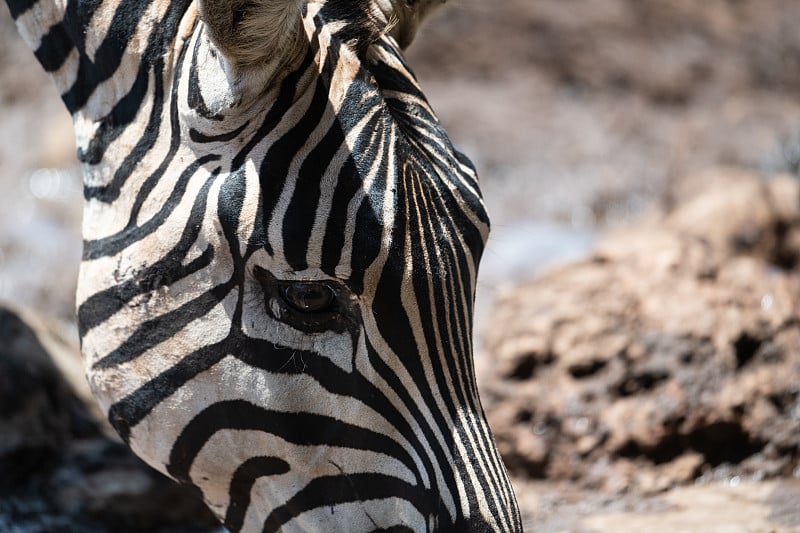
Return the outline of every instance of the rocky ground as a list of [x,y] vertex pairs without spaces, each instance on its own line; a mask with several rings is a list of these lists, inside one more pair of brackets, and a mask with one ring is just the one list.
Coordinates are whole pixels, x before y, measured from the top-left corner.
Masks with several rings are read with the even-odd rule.
[[800,280],[796,268],[800,259],[800,179],[786,176],[765,181],[755,176],[729,171],[705,176],[707,190],[681,203],[681,207],[632,230],[621,231],[599,244],[589,258],[553,270],[535,281],[520,285],[500,298],[484,337],[497,375],[496,397],[490,402],[496,436],[509,468],[535,478],[569,479],[612,492],[635,490],[651,492],[699,478],[729,477],[756,478],[800,475]]
[[[731,521],[744,531],[800,529],[800,275],[800,181],[794,176],[767,178],[727,169],[697,177],[703,190],[679,198],[678,207],[605,237],[588,258],[554,269],[535,280],[517,286],[500,297],[483,336],[492,363],[484,368],[484,399],[501,453],[512,474],[530,480],[561,480],[563,487],[600,500],[606,511],[616,505],[636,510],[634,521],[594,517],[583,522],[604,531],[652,531],[634,525],[661,518],[695,532]],[[686,498],[682,506],[671,502],[680,495],[694,494],[730,506],[763,490],[771,498],[783,494],[788,513],[771,525],[770,520],[740,522],[740,515],[721,516],[713,523],[700,522]],[[770,492],[757,483],[767,479],[784,480]],[[694,484],[695,488],[656,496],[677,486]],[[527,508],[533,527],[540,510]],[[765,517],[780,515],[773,508]]]
[[[434,18],[408,53],[427,94],[454,139],[477,163],[494,225],[481,279],[479,379],[490,421],[515,482],[528,531],[623,532],[767,532],[800,531],[800,278],[800,195],[797,176],[800,165],[800,4],[791,0],[506,0],[499,2],[457,0]],[[0,299],[38,311],[45,319],[0,310],[0,478],[0,531],[116,531],[125,523],[144,531],[182,531],[212,527],[194,501],[137,461],[94,420],[74,359],[73,298],[80,247],[80,177],[75,165],[69,118],[0,6],[0,268]],[[543,271],[555,258],[587,257]]]

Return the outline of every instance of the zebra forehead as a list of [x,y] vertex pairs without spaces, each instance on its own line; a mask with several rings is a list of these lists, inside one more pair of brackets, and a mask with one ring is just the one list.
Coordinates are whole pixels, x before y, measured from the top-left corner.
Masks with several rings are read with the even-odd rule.
[[[278,88],[241,111],[193,124],[194,152],[225,152],[223,166],[232,169],[225,179],[218,207],[224,221],[239,221],[239,239],[262,247],[284,259],[282,270],[298,272],[316,268],[333,275],[366,271],[375,259],[385,255],[398,275],[411,268],[423,273],[431,255],[441,258],[440,270],[455,264],[451,254],[478,264],[489,223],[480,197],[474,167],[451,144],[393,41],[381,36],[361,58],[343,40],[340,23],[327,24],[312,12],[307,14],[307,32],[312,45],[302,66]],[[200,73],[197,42],[187,44],[186,67],[193,73]],[[198,119],[198,106],[189,104],[185,120]],[[252,222],[241,227],[244,213]],[[209,162],[209,169],[221,164],[216,160]],[[251,195],[243,203],[241,194]],[[450,255],[438,252],[447,248]]]

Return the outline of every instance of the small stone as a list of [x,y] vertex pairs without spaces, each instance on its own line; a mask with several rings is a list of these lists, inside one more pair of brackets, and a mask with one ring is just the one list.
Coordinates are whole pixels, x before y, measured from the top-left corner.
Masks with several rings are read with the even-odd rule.
[[686,483],[695,479],[704,461],[703,455],[697,453],[690,452],[680,456],[662,467],[662,476],[668,480],[668,486]]
[[575,447],[578,453],[584,456],[588,454],[597,447],[600,441],[600,437],[596,435],[585,435],[577,440]]

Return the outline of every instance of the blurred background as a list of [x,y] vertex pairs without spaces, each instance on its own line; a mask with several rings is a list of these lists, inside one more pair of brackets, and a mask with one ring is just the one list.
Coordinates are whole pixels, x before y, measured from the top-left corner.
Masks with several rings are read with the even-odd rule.
[[[481,268],[476,320],[479,377],[490,419],[517,486],[527,523],[544,531],[657,531],[626,516],[615,523],[611,514],[680,508],[682,501],[703,502],[704,494],[678,493],[677,500],[644,500],[680,486],[717,481],[729,489],[742,481],[793,480],[799,476],[800,403],[800,344],[797,281],[798,175],[800,166],[800,3],[792,0],[451,0],[422,30],[408,52],[409,61],[455,144],[477,164],[494,229]],[[0,299],[59,320],[69,337],[80,247],[81,178],[75,159],[70,120],[55,91],[18,36],[3,4],[0,18]],[[763,507],[741,507],[744,514],[780,517],[764,530],[781,531],[800,526],[800,487],[759,485],[748,493]],[[729,398],[703,399],[704,383],[717,392],[733,387],[753,393],[735,402]],[[711,531],[706,525],[687,528],[659,517],[664,531]],[[668,304],[686,311],[663,316],[643,311]],[[636,412],[660,423],[630,428]],[[714,493],[709,501],[728,506],[735,496]],[[652,275],[653,285],[631,289],[634,281]],[[614,317],[613,323],[591,322],[597,316]],[[647,262],[667,250],[669,260]],[[576,323],[566,334],[556,323]],[[591,521],[598,511],[610,521]],[[785,497],[768,505],[776,491]],[[563,311],[564,301],[580,312]],[[791,434],[770,440],[780,430]]]

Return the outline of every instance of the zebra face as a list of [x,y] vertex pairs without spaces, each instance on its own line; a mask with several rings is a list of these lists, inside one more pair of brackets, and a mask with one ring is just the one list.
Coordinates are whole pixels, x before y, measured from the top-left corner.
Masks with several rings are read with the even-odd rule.
[[[364,20],[338,3],[307,4],[302,19],[302,51],[278,77],[274,65],[241,68],[215,45],[215,32],[185,16],[172,65],[143,65],[153,93],[137,124],[121,132],[114,141],[125,147],[149,139],[112,202],[99,205],[89,194],[85,227],[87,236],[79,293],[82,341],[92,387],[117,431],[144,460],[176,480],[194,486],[230,531],[511,531],[521,529],[513,493],[480,406],[472,364],[472,313],[478,265],[489,227],[474,168],[453,146],[418,86],[393,38],[363,28]],[[124,155],[111,155],[95,171],[97,180],[130,164]]]

